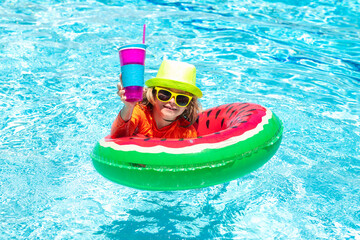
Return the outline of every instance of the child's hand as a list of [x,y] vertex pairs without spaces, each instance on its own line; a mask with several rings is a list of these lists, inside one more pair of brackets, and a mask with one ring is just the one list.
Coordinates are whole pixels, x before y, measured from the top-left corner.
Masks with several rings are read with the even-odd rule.
[[125,98],[126,100],[125,94],[125,90],[122,85],[121,77],[121,73],[120,76],[120,82],[117,83],[117,87],[118,91],[117,93],[118,95],[121,99],[121,101],[125,103]]
[[136,102],[128,102],[126,101],[125,92],[125,88],[123,87],[122,80],[122,76],[121,74],[119,75],[120,81],[117,85],[118,92],[116,93],[120,96],[121,100],[125,105],[126,106],[130,107],[134,107],[136,104]]
[[124,104],[124,106],[120,112],[121,118],[125,121],[126,121],[130,120],[133,110],[137,102],[127,102],[126,100],[125,93],[125,89],[122,84],[122,78],[120,73],[119,79],[120,77],[120,81],[117,85],[118,92],[116,93],[120,96],[121,100]]

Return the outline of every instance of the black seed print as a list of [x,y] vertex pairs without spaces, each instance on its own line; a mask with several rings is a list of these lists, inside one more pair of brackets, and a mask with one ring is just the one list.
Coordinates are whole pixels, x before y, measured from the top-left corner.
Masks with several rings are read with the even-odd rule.
[[219,135],[220,133],[221,132],[216,132],[213,134],[215,134]]
[[195,122],[198,124],[199,122],[199,118],[198,116]]
[[237,120],[234,124],[234,126],[239,126],[240,124],[239,120],[238,122]]
[[237,117],[246,110],[241,110],[243,111],[238,112],[235,117]]
[[221,122],[221,126],[222,128],[225,120],[224,118],[223,118]]
[[233,104],[228,104],[224,106],[224,110],[225,109],[232,105]]
[[209,112],[208,110],[207,117],[209,117],[212,111],[211,109]]
[[182,138],[178,139],[178,141],[183,141],[184,139],[185,138]]
[[233,126],[230,128],[238,128],[238,126]]
[[144,141],[148,141],[152,138],[145,138]]
[[231,117],[234,113],[236,110],[233,110],[229,117],[230,119]]
[[228,109],[226,112],[226,115],[231,109],[235,106],[232,106],[229,108]]
[[222,110],[218,110],[216,113],[215,118],[216,120],[218,116],[221,111]]
[[237,109],[237,110],[241,110],[249,106],[249,104],[246,104],[246,105],[242,107]]
[[159,141],[166,141],[168,139],[164,138]]
[[207,120],[206,123],[207,128],[209,128],[210,120]]
[[235,122],[238,127],[241,123],[247,122],[248,121],[243,121],[242,117],[239,117],[235,119]]

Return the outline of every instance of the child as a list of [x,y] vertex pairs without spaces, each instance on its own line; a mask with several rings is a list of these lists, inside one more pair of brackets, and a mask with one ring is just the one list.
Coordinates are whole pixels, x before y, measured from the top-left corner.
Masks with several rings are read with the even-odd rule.
[[140,103],[132,102],[127,102],[124,95],[125,91],[119,82],[118,86],[118,93],[124,105],[111,127],[111,137],[115,138],[132,136],[136,136],[160,138],[192,138],[197,137],[197,132],[192,124],[196,121],[198,113],[202,110],[198,98],[202,98],[202,91],[195,85],[196,79],[196,70],[194,66],[186,63],[167,60],[163,60],[156,77],[148,80],[144,83],[149,87],[144,92],[143,99]]

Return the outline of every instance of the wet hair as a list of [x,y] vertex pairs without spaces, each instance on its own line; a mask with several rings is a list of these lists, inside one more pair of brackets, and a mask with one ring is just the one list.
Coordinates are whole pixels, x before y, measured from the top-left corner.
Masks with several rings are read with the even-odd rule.
[[[192,95],[192,94],[185,92],[189,95],[193,97],[189,104],[186,108],[185,111],[177,118],[183,118],[187,120],[191,124],[181,127],[188,127],[192,125],[197,120],[198,116],[198,115],[202,110],[202,108],[200,102],[199,102],[197,97]],[[139,103],[142,105],[148,107],[152,110],[154,103],[155,105],[155,96],[156,90],[153,88],[146,88],[143,95],[143,100]]]

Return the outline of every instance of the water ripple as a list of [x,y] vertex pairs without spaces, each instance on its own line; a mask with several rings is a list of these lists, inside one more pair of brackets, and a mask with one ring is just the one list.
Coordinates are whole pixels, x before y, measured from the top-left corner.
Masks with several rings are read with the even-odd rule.
[[[360,237],[359,180],[360,73],[360,48],[358,43],[360,24],[360,4],[355,1],[253,1],[180,1],[166,0],[130,1],[101,0],[95,1],[27,1],[19,0],[0,3],[0,128],[0,191],[0,213],[4,222],[0,225],[1,238],[87,239],[224,239],[336,239],[343,238],[356,239]],[[204,93],[201,104],[206,108],[237,101],[259,103],[271,109],[283,120],[285,128],[282,146],[274,157],[264,166],[248,176],[223,184],[203,189],[177,192],[155,192],[139,191],[114,184],[102,178],[92,167],[89,155],[96,141],[108,133],[113,120],[122,106],[116,94],[116,85],[120,69],[116,48],[124,43],[141,42],[143,22],[147,23],[147,40],[146,79],[154,76],[163,58],[186,61],[196,65],[198,83]]]

